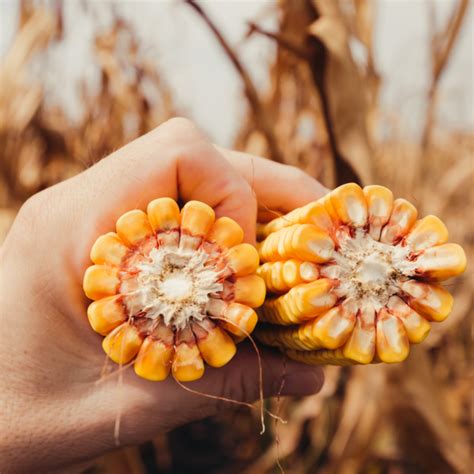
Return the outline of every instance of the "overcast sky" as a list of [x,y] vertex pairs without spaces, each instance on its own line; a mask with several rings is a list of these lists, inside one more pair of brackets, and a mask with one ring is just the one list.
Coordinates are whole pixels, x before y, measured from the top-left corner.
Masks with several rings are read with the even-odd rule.
[[[230,145],[245,111],[245,102],[242,98],[240,81],[213,37],[194,12],[180,2],[166,1],[128,2],[115,2],[118,12],[135,26],[142,46],[165,74],[174,91],[177,104],[183,113],[193,118],[220,144]],[[381,98],[384,108],[399,117],[404,132],[415,135],[422,121],[429,71],[427,8],[425,0],[378,0],[375,36],[375,52],[376,66],[385,80]],[[56,46],[48,57],[48,65],[40,71],[46,81],[48,94],[55,100],[66,101],[72,111],[77,110],[77,81],[85,75],[93,82],[94,76],[91,47],[95,26],[100,25],[106,27],[110,20],[110,4],[102,1],[94,2],[86,15],[81,7],[82,2],[65,1],[65,30],[67,34],[64,44]],[[267,84],[267,67],[274,47],[269,40],[256,37],[242,44],[248,20],[258,18],[269,30],[276,26],[276,16],[271,13],[273,1],[217,0],[202,2],[212,17],[233,44],[239,44],[239,52],[260,89]],[[444,127],[474,128],[473,65],[473,29],[474,17],[471,3],[458,45],[442,83],[440,121]],[[18,7],[16,0],[0,0],[0,55],[4,54],[11,42],[16,26]],[[445,20],[455,0],[435,0],[440,21]]]

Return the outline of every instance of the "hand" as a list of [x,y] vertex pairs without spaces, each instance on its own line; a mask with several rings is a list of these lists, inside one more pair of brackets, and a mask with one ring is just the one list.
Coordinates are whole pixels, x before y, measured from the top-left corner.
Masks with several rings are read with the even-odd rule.
[[[216,148],[186,119],[173,119],[124,147],[77,176],[35,195],[22,207],[2,248],[0,277],[2,320],[0,335],[0,363],[2,378],[0,389],[0,423],[2,434],[0,442],[0,471],[7,472],[62,470],[95,457],[114,447],[114,423],[121,410],[120,440],[122,444],[138,443],[149,439],[158,433],[212,414],[225,403],[188,393],[171,378],[155,383],[138,378],[132,370],[122,370],[123,381],[119,384],[117,374],[100,380],[105,357],[100,345],[101,337],[92,331],[85,316],[87,303],[81,284],[84,271],[89,264],[89,250],[96,237],[114,228],[115,219],[131,208],[144,208],[149,201],[162,196],[206,202],[215,209],[217,216],[226,215],[233,218],[243,227],[247,242],[254,242],[258,200],[262,213],[271,208],[284,212],[320,197],[325,191],[321,185],[297,169],[252,156]],[[215,369],[207,368],[204,378],[189,385],[195,390],[252,403],[258,398],[258,370],[255,353],[248,342],[239,345],[236,357],[225,368]],[[305,395],[317,392],[323,383],[322,370],[288,361],[282,395]],[[263,361],[265,397],[276,394],[281,384],[284,358],[275,351],[260,349]]]

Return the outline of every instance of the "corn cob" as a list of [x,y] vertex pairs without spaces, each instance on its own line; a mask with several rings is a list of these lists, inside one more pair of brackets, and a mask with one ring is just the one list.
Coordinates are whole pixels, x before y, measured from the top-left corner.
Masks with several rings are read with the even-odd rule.
[[437,283],[464,272],[466,265],[464,250],[457,244],[447,243],[448,233],[444,224],[435,216],[426,216],[418,221],[416,208],[403,198],[394,200],[390,189],[374,185],[361,189],[357,184],[349,183],[339,187],[321,199],[259,227],[259,254],[263,263],[256,272],[265,280],[268,291],[272,293],[259,311],[260,323],[256,331],[257,338],[265,344],[278,347],[291,358],[312,364],[335,364],[339,365],[400,362],[408,356],[410,344],[420,343],[428,335],[431,322],[443,321],[450,313],[453,302],[451,294]]
[[230,361],[237,351],[235,343],[253,331],[258,317],[253,309],[262,304],[265,297],[265,285],[262,278],[255,274],[259,263],[258,253],[253,246],[243,243],[243,231],[235,221],[226,217],[216,219],[213,209],[202,202],[190,201],[180,210],[178,204],[171,198],[160,198],[149,203],[146,213],[140,210],[132,210],[121,216],[116,223],[116,231],[100,236],[93,245],[90,255],[93,263],[85,272],[83,286],[86,296],[93,300],[87,311],[89,322],[94,330],[105,337],[102,344],[104,350],[113,361],[119,364],[133,363],[136,374],[146,379],[157,381],[166,379],[170,372],[178,381],[194,381],[204,374],[204,362],[213,367],[221,367]]

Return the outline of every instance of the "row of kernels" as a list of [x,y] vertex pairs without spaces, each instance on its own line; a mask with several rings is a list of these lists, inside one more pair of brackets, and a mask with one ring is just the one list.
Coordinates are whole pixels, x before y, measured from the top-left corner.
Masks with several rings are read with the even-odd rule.
[[290,259],[295,259],[317,263],[326,262],[331,258],[334,250],[334,243],[328,235],[313,225],[309,224],[299,224],[288,227],[286,227],[270,235],[260,244],[259,249],[260,258],[263,262],[267,262]]
[[277,293],[281,293],[285,292],[299,284],[310,282],[316,280],[319,276],[319,270],[317,265],[311,262],[305,262],[294,259],[275,262],[268,262],[261,265],[256,273],[261,276],[265,282],[267,289],[272,292]]

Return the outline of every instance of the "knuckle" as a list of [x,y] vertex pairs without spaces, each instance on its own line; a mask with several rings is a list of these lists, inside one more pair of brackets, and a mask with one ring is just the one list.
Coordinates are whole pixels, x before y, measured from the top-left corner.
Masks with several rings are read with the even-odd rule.
[[16,225],[22,227],[20,228],[28,232],[34,232],[39,228],[48,226],[49,218],[50,214],[49,210],[51,206],[51,190],[46,189],[30,197],[24,202],[19,211],[16,220]]
[[236,208],[242,208],[256,213],[258,207],[257,202],[256,195],[249,183],[242,179],[239,179],[231,183],[228,181],[227,183],[223,183],[223,186],[218,187],[218,189],[229,189],[229,195],[235,197],[237,202]]
[[23,204],[19,210],[17,217],[17,220],[21,222],[30,222],[37,215],[39,210],[41,206],[42,197],[41,196],[42,192],[35,194],[28,198]]
[[185,158],[193,153],[198,148],[208,144],[207,139],[194,123],[189,119],[181,117],[174,117],[163,123],[151,132],[150,141],[155,143],[167,147],[170,157],[177,159]]
[[255,193],[250,184],[246,181],[242,179],[240,181],[239,179],[240,190],[242,199],[244,200],[246,204],[255,204],[256,206],[256,200]]
[[194,123],[194,122],[184,117],[173,117],[162,124],[159,128],[173,134],[182,135],[180,136],[194,134],[198,133],[198,129]]

